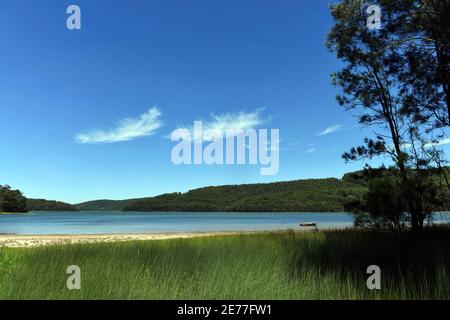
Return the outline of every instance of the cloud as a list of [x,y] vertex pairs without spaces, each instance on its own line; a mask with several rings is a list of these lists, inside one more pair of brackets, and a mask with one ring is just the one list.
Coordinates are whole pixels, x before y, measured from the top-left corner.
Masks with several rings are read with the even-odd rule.
[[162,127],[162,121],[160,120],[161,112],[156,107],[152,107],[138,118],[126,118],[118,121],[116,128],[109,130],[96,130],[86,133],[78,134],[75,139],[77,143],[83,144],[112,143],[132,140],[141,137],[149,136],[154,134],[158,128]]
[[[219,115],[212,114],[210,120],[206,121],[202,121],[203,140],[207,141],[211,141],[237,133],[249,129],[253,129],[268,121],[261,116],[261,109],[255,110],[257,111],[246,113],[247,112],[234,113],[230,113]],[[194,134],[194,126],[188,127],[180,127],[172,132],[172,138],[177,139],[190,139]]]
[[311,148],[307,150],[304,152],[310,154],[316,152],[316,149],[315,148]]
[[[443,139],[437,140],[427,143],[422,146],[425,148],[431,148],[444,145],[450,144],[450,138],[445,138]],[[408,149],[412,147],[413,145],[410,143],[404,143],[400,146],[406,149]],[[393,144],[388,144],[385,146],[389,148],[392,150],[394,150],[394,148]]]
[[435,142],[430,142],[432,143],[425,144],[426,149],[427,148],[435,146],[438,146],[450,144],[450,138],[444,138],[446,139],[442,139]]
[[316,135],[320,136],[329,134],[342,130],[342,125],[334,125],[327,128],[321,132]]

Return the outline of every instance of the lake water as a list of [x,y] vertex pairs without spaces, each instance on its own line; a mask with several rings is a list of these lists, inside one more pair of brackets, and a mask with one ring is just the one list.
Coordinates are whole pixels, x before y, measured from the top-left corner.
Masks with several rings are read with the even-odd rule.
[[[27,214],[0,215],[0,233],[21,234],[97,234],[120,233],[152,233],[175,232],[212,231],[260,231],[265,230],[298,229],[301,222],[317,222],[319,228],[335,227],[340,228],[353,225],[353,216],[343,213],[194,213],[178,212],[174,213],[158,212],[145,213],[141,212],[32,212]],[[450,222],[450,214],[439,214],[436,215],[436,222]]]

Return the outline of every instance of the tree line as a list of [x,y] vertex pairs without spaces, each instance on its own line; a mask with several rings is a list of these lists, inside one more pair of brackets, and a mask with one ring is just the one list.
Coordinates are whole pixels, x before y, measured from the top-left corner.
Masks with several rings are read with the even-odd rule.
[[[345,211],[353,212],[357,209],[362,210],[363,200],[372,189],[372,182],[384,176],[391,178],[397,177],[398,173],[395,168],[379,168],[348,173],[344,175],[342,179],[331,178],[327,179],[310,179],[271,183],[236,185],[214,186],[191,190],[185,193],[178,192],[140,199],[116,200],[100,200],[87,202],[76,205],[79,210],[88,211],[104,211],[179,212],[341,212]],[[450,190],[441,188],[442,183],[439,172],[435,170],[429,173],[432,178],[434,189],[438,191],[436,195],[437,201],[429,207],[431,211],[450,211]],[[401,201],[401,198],[395,198],[394,201]]]
[[312,179],[260,184],[234,185],[208,187],[196,189],[183,193],[176,193],[166,194],[150,198],[146,198],[127,203],[121,211],[171,211],[234,212],[343,212],[345,203],[351,197],[356,197],[366,190],[362,185],[333,178],[328,179]]
[[78,209],[73,205],[58,201],[53,201],[42,199],[28,199],[24,196],[20,190],[14,190],[8,185],[0,185],[0,212],[15,213],[24,213],[30,211],[77,211]]
[[[385,186],[377,188],[374,182],[383,177],[390,179],[397,179],[398,173],[396,168],[380,168],[346,173],[342,179],[331,178],[325,179],[309,179],[270,183],[236,185],[214,186],[195,189],[184,193],[178,192],[151,197],[137,199],[117,200],[95,200],[73,205],[62,202],[39,199],[26,199],[26,209],[30,211],[131,211],[152,212],[156,211],[169,212],[268,212],[344,212],[367,211],[364,200],[374,189],[376,194],[378,189],[385,190],[391,200],[382,199],[380,203],[386,205],[389,209],[390,203],[402,203],[401,198],[398,194]],[[450,190],[441,187],[443,183],[438,169],[429,173],[432,178],[433,187],[437,192],[436,197],[438,201],[429,207],[429,211],[450,211]],[[21,192],[16,189],[14,198],[17,203],[22,202],[22,212],[24,208],[23,197],[16,197]],[[374,207],[373,212],[385,212]],[[13,212],[16,210],[10,207],[5,211]],[[376,200],[370,203],[378,203]]]
[[29,211],[78,211],[77,207],[71,204],[59,201],[40,199],[32,199],[28,198],[27,201],[27,207]]
[[28,212],[27,204],[27,200],[19,190],[14,190],[8,185],[0,185],[0,212],[12,212],[10,213],[19,212]]

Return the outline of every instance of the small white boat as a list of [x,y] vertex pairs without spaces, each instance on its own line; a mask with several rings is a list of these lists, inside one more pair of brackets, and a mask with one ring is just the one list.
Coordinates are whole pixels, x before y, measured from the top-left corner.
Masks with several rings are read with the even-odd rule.
[[307,222],[303,223],[300,223],[300,226],[303,227],[316,227],[317,225],[317,223],[311,222]]

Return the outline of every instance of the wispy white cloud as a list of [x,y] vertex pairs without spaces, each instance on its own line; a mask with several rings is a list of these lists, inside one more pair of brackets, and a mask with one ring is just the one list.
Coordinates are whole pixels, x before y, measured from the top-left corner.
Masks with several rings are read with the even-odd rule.
[[306,149],[305,153],[310,154],[316,152],[316,149],[315,148],[311,148],[307,150]]
[[[422,146],[425,148],[430,148],[450,144],[450,138],[445,138],[438,140],[427,143]],[[406,149],[408,149],[412,147],[413,145],[410,143],[404,143],[400,146]],[[386,147],[393,151],[394,151],[394,145],[390,143],[385,145],[387,146]],[[418,147],[420,146],[418,145],[417,145]]]
[[[210,119],[206,121],[202,121],[203,140],[211,141],[221,137],[225,137],[248,129],[254,129],[266,122],[267,120],[261,116],[261,108],[253,112],[228,113],[219,115],[212,114]],[[172,138],[178,138],[189,139],[194,136],[194,126],[188,127],[180,127],[172,132]]]
[[[274,151],[278,151],[279,153],[280,149],[281,151],[280,144],[282,140],[280,139],[278,139],[274,141],[268,140],[266,144],[267,150],[272,152]],[[245,148],[248,150],[250,150],[250,146],[247,142],[245,145]]]
[[114,129],[106,130],[96,130],[85,133],[78,134],[75,139],[77,143],[84,144],[112,143],[132,140],[141,137],[153,135],[156,131],[156,130],[162,126],[162,122],[160,119],[161,113],[159,109],[155,107],[153,107],[137,118],[127,118],[119,120],[116,127]]
[[429,148],[429,147],[445,145],[450,144],[450,138],[443,138],[445,139],[437,140],[439,141],[429,143],[424,146],[428,148]]
[[326,128],[326,129],[316,135],[321,136],[337,132],[337,131],[341,131],[343,128],[343,126],[338,124],[339,125],[334,125]]

